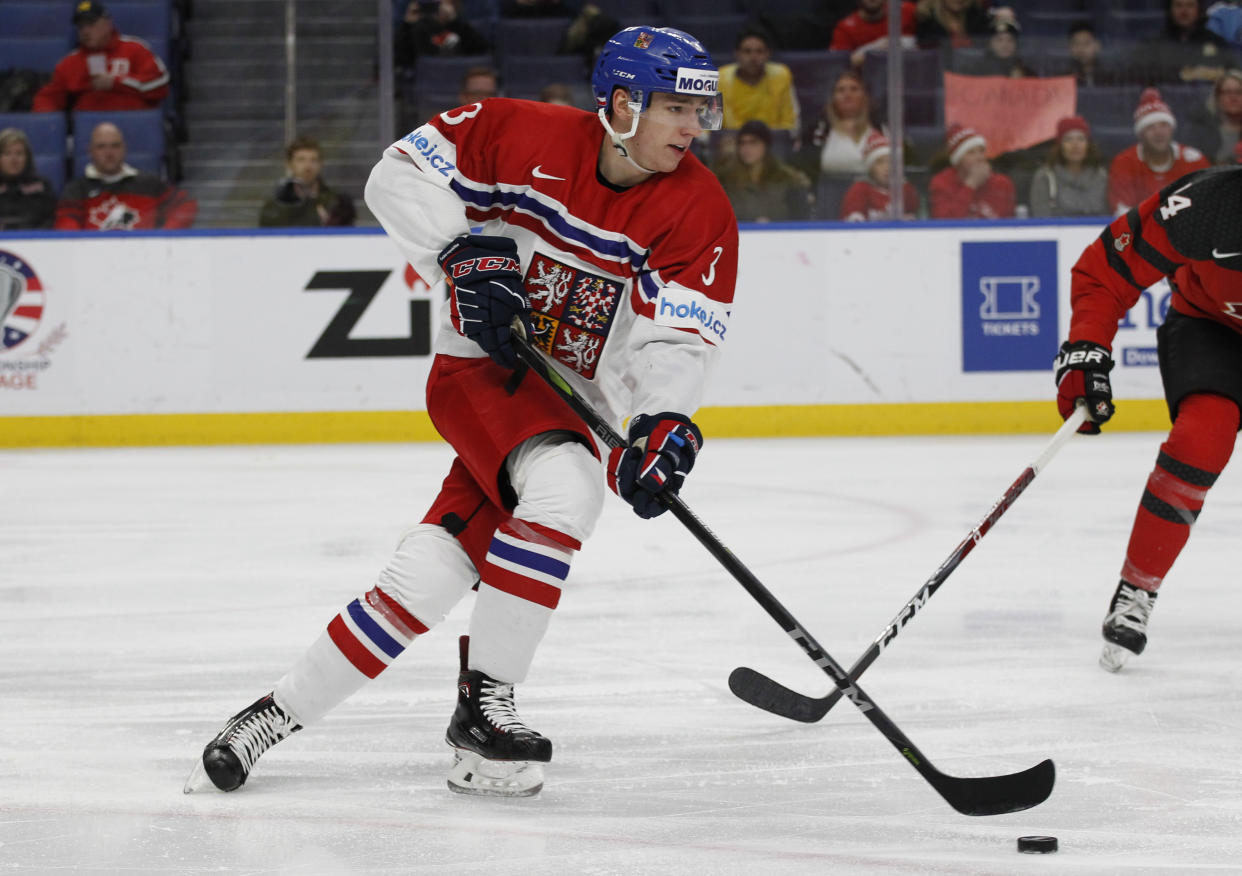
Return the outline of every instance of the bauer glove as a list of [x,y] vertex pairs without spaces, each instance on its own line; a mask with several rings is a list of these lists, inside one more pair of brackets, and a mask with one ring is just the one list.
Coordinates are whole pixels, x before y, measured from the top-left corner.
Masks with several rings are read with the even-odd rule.
[[459,333],[474,341],[498,364],[506,368],[515,368],[517,361],[511,340],[511,324],[516,316],[526,325],[527,336],[532,336],[529,320],[530,306],[523,286],[515,242],[505,236],[463,235],[451,242],[438,256],[438,261],[445,274],[449,289],[449,304],[452,324]]
[[1057,404],[1061,415],[1065,420],[1072,414],[1079,399],[1085,400],[1088,418],[1079,429],[1080,433],[1099,434],[1101,424],[1109,420],[1114,411],[1109,373],[1115,365],[1108,349],[1098,344],[1087,341],[1065,341],[1054,363],[1056,384],[1058,389]]
[[647,519],[661,515],[666,509],[659,496],[677,493],[692,467],[703,440],[700,430],[688,419],[676,413],[661,413],[651,416],[640,414],[633,418],[628,433],[629,446],[611,450],[607,466],[607,481],[610,488],[631,505],[638,516]]

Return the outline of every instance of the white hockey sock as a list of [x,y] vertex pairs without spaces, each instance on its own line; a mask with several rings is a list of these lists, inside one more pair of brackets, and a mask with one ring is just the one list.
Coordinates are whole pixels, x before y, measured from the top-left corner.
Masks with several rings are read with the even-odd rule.
[[383,671],[420,634],[428,629],[379,587],[375,587],[360,599],[355,599],[330,622],[326,630],[278,683],[274,692],[278,703],[296,716],[302,724],[318,719]]
[[501,681],[516,683],[524,680],[559,599],[572,559],[580,545],[578,541],[548,527],[513,518],[496,530],[481,573],[483,578],[471,619],[469,668],[479,670]]
[[537,648],[547,629],[553,610],[499,590],[487,584],[481,584],[469,625],[470,643],[468,668],[481,671],[493,678],[508,683],[519,683],[525,680]]
[[298,723],[304,726],[319,719],[362,687],[370,679],[351,664],[325,631],[277,683],[273,693],[276,703]]

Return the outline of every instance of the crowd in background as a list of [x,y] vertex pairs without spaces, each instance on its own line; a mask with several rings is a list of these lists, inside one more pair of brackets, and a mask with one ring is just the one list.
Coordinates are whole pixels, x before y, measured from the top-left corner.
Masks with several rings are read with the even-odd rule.
[[[901,48],[912,57],[934,53],[936,71],[1015,78],[1049,75],[1072,76],[1080,92],[1123,85],[1140,91],[1121,142],[1114,124],[1105,143],[1089,106],[1057,120],[1053,137],[1032,147],[998,154],[971,125],[945,124],[940,82],[926,83],[934,103],[924,119],[913,95],[904,115],[917,118],[900,144],[891,143],[885,102],[870,71],[888,49],[888,0],[823,0],[799,15],[754,13],[738,21],[727,50],[714,46],[725,110],[725,130],[701,137],[694,151],[718,175],[742,222],[924,218],[942,219],[1116,215],[1190,169],[1238,162],[1242,139],[1242,11],[1235,3],[1177,0],[1116,4],[1162,13],[1145,19],[1151,31],[1124,39],[1102,27],[1085,0],[1003,6],[979,0],[920,0],[901,3]],[[178,83],[169,66],[144,42],[119,33],[103,3],[83,0],[64,6],[79,42],[18,108],[44,114],[88,110],[116,115],[73,134],[89,146],[89,159],[62,187],[38,173],[29,137],[19,124],[0,129],[0,230],[182,228],[194,223],[194,205],[166,167],[153,173],[126,163],[125,113],[169,105]],[[394,0],[394,50],[405,125],[413,126],[435,112],[489,97],[518,96],[593,109],[587,81],[595,51],[627,21],[625,2],[556,0]],[[267,201],[255,207],[256,224],[264,226],[341,226],[356,221],[351,193],[332,189],[323,178],[324,153],[312,135],[284,145],[284,170]],[[553,78],[528,91],[502,79],[498,63],[505,21],[555,19],[558,38],[547,49],[548,58],[580,58],[581,77]],[[899,149],[904,173],[899,210],[890,206],[893,149]],[[448,81],[428,74],[445,57],[471,61]],[[808,58],[820,55],[834,72],[830,80],[807,82]],[[1047,27],[1048,6],[1064,11],[1055,37]],[[1043,16],[1038,37],[1026,35],[1022,19]],[[1060,60],[1055,70],[1042,57],[1050,53]]]

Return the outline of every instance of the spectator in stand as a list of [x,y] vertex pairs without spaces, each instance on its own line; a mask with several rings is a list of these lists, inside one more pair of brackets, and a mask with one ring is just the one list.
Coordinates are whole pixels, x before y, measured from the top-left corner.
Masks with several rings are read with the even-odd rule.
[[122,133],[114,124],[105,122],[98,125],[91,134],[89,150],[90,160],[83,177],[72,180],[66,185],[56,211],[55,228],[59,230],[90,230],[183,229],[193,226],[198,204],[183,191],[162,181],[156,175],[140,172],[125,162],[126,148]]
[[1114,215],[1124,214],[1172,181],[1192,171],[1210,166],[1210,161],[1194,147],[1182,145],[1174,140],[1176,121],[1168,105],[1162,100],[1158,88],[1148,88],[1143,91],[1134,115],[1134,130],[1138,142],[1115,157],[1109,169],[1109,203]]
[[471,67],[462,76],[458,97],[461,106],[477,102],[482,100],[499,96],[499,75],[491,66],[480,65]]
[[[891,147],[889,139],[879,131],[873,131],[866,140],[863,151],[863,164],[868,178],[856,182],[847,190],[841,205],[840,218],[846,221],[863,222],[889,219],[890,195],[891,167]],[[911,183],[903,181],[902,219],[914,219],[920,202],[918,192]]]
[[937,219],[991,219],[1013,217],[1015,210],[1015,189],[1011,180],[1003,174],[993,171],[987,157],[985,139],[973,129],[959,124],[954,124],[947,132],[946,145],[950,166],[936,174],[929,183],[930,216]]
[[566,0],[500,0],[500,14],[504,17],[571,17],[574,11]]
[[460,16],[456,0],[413,0],[408,5],[395,37],[394,62],[397,68],[413,68],[419,56],[454,56],[484,54],[491,51],[491,44],[474,26]]
[[109,14],[102,4],[93,0],[82,0],[74,5],[72,20],[77,32],[78,48],[58,62],[49,81],[35,95],[32,106],[34,112],[48,112],[65,110],[118,111],[157,108],[168,94],[170,77],[164,63],[142,40],[117,33]]
[[587,3],[582,6],[577,15],[567,26],[555,53],[566,55],[579,55],[592,70],[599,54],[605,44],[622,26],[618,20],[606,14],[594,3]]
[[1242,48],[1242,7],[1235,2],[1214,2],[1206,9],[1206,26],[1212,32],[1223,38],[1235,52]]
[[36,172],[30,141],[22,130],[12,127],[0,130],[0,231],[28,230],[52,227],[56,209],[57,197],[51,183]]
[[824,107],[811,139],[818,158],[818,169],[821,176],[851,179],[864,175],[863,146],[869,134],[879,129],[873,122],[870,96],[861,74],[850,67],[839,74],[833,86],[831,98]]
[[1233,164],[1234,149],[1242,136],[1242,71],[1230,68],[1216,82],[1211,93],[1204,103],[1198,103],[1189,110],[1185,141],[1200,150],[1215,164]]
[[[840,21],[835,26],[829,48],[835,51],[850,51],[852,65],[861,66],[867,51],[886,51],[888,46],[888,0],[858,0],[858,9]],[[903,1],[901,5],[901,43],[903,48],[913,48],[915,44],[916,3]]]
[[991,20],[981,0],[918,0],[916,8],[916,43],[923,48],[970,48],[991,32]]
[[752,120],[745,123],[737,134],[735,151],[717,167],[715,172],[731,202],[738,220],[760,223],[810,219],[813,199],[810,180],[800,171],[781,161],[770,153],[772,135],[767,125],[761,121]]
[[1108,215],[1108,173],[1100,158],[1097,146],[1090,138],[1090,125],[1081,116],[1071,116],[1059,120],[1057,127],[1057,136],[1045,162],[1036,172],[1032,180],[1030,194],[1030,212],[1034,217],[1101,216]]
[[739,130],[746,121],[756,120],[764,122],[770,129],[787,130],[795,134],[799,131],[799,109],[791,72],[788,66],[771,60],[771,40],[765,32],[755,29],[745,29],[739,35],[735,43],[735,61],[719,68],[719,91],[723,99],[724,111],[723,129]]
[[1130,64],[1133,78],[1148,84],[1214,82],[1227,69],[1238,66],[1225,40],[1207,28],[1204,4],[1199,0],[1166,0],[1166,19],[1160,34],[1139,46]]
[[1121,84],[1125,78],[1122,70],[1102,64],[1100,59],[1102,45],[1097,36],[1093,25],[1087,21],[1079,21],[1070,26],[1067,36],[1069,58],[1068,65],[1063,74],[1074,76],[1078,85],[1088,87]]
[[569,85],[559,82],[554,82],[543,86],[538,97],[539,101],[564,106],[574,106],[573,92]]
[[287,176],[278,182],[274,194],[261,207],[259,221],[260,227],[298,227],[353,226],[355,218],[355,209],[351,198],[332,189],[322,180],[322,153],[317,140],[307,136],[301,136],[289,143],[285,151]]
[[1001,9],[992,18],[991,34],[988,38],[985,54],[979,59],[961,72],[971,75],[988,76],[1001,76],[1011,78],[1020,78],[1037,75],[1019,56],[1019,41],[1020,27],[1016,18],[1008,9]]

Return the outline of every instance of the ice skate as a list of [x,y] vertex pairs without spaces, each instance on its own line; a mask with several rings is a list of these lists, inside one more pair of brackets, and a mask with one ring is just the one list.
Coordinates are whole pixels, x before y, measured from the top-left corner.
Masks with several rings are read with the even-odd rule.
[[1146,628],[1157,594],[1137,588],[1122,579],[1118,585],[1102,628],[1105,643],[1099,660],[1101,667],[1110,672],[1119,672],[1130,656],[1142,654],[1147,642]]
[[552,745],[548,739],[526,726],[516,712],[513,685],[495,680],[483,673],[466,669],[467,637],[461,637],[462,668],[459,676],[457,705],[446,734],[446,742],[455,749],[455,759],[448,778],[448,787],[456,793],[514,797],[532,796],[541,790],[543,781],[542,763],[551,761]]
[[223,791],[232,791],[243,785],[258,758],[267,750],[301,728],[275,702],[270,692],[234,716],[205,748],[201,757],[188,778],[183,790],[187,794],[211,786]]

